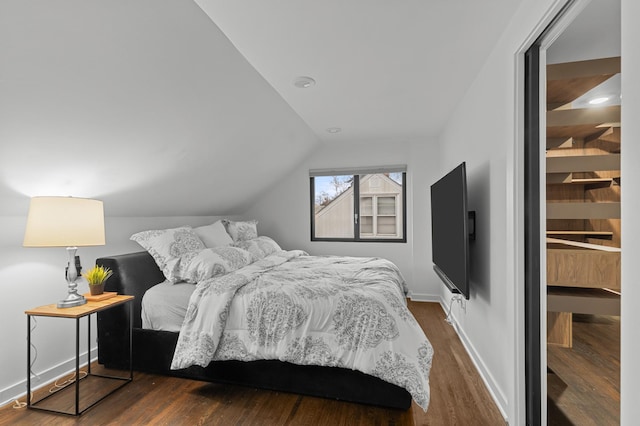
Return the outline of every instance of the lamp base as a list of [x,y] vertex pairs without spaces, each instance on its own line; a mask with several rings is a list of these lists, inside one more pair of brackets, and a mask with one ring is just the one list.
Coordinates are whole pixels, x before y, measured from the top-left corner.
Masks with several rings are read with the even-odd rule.
[[57,308],[67,308],[84,305],[88,302],[82,295],[74,294],[70,293],[66,299],[62,300],[57,303]]
[[68,308],[83,305],[87,303],[87,300],[77,292],[77,285],[76,281],[77,277],[77,272],[75,264],[75,255],[78,247],[67,247],[68,261],[66,273],[66,277],[68,284],[68,293],[66,298],[58,302],[57,308]]

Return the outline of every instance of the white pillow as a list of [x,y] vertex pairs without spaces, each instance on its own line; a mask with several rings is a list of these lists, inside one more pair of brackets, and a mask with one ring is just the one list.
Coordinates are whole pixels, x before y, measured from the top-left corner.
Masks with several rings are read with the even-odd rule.
[[231,245],[233,241],[229,234],[228,234],[224,225],[220,220],[219,220],[212,224],[195,228],[194,229],[195,232],[202,241],[206,248],[213,248]]
[[191,227],[187,226],[171,229],[142,231],[131,236],[130,239],[137,242],[150,253],[168,281],[175,282],[180,281],[176,274],[181,257],[188,253],[201,251],[205,248],[203,243]]
[[244,241],[253,239],[258,237],[257,228],[257,220],[241,221],[233,221],[225,219],[222,221],[228,233],[231,237],[234,242]]
[[254,261],[262,259],[267,256],[273,253],[281,250],[281,248],[274,240],[269,237],[265,236],[260,236],[250,240],[240,241],[234,244],[234,247],[238,247],[250,252],[253,257]]
[[176,276],[185,281],[191,283],[197,283],[203,280],[227,274],[250,264],[253,260],[252,254],[247,251],[237,247],[229,246],[224,247],[208,248],[196,253],[189,253],[182,257],[176,272]]

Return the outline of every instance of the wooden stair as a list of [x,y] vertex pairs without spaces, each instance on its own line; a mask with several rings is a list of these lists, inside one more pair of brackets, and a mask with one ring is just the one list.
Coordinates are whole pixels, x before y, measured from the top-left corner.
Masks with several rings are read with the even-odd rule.
[[572,346],[572,313],[611,315],[620,314],[620,176],[621,107],[617,105],[589,108],[573,108],[574,101],[621,71],[620,58],[616,57],[551,65],[547,66],[546,162],[547,180],[547,343],[568,347]]

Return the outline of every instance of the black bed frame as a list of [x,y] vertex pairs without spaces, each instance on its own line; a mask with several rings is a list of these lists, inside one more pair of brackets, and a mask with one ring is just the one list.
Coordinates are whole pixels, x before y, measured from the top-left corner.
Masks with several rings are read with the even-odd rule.
[[[98,258],[96,264],[111,268],[113,273],[106,283],[105,290],[135,296],[133,310],[133,366],[134,370],[206,381],[232,384],[294,393],[406,410],[411,406],[411,395],[403,388],[354,370],[333,367],[303,366],[275,360],[244,361],[213,361],[205,368],[195,366],[180,370],[171,370],[170,366],[179,333],[141,329],[141,300],[146,290],[165,280],[164,276],[152,257],[146,251]],[[129,309],[122,306],[98,313],[98,362],[108,368],[129,369],[128,351],[128,339]]]

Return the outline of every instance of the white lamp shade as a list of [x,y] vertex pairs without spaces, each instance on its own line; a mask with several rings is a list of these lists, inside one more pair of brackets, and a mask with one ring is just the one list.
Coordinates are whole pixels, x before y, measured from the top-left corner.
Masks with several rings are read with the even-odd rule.
[[90,199],[69,197],[32,197],[30,204],[23,245],[27,247],[60,247],[83,246],[105,245],[104,213],[102,201]]

